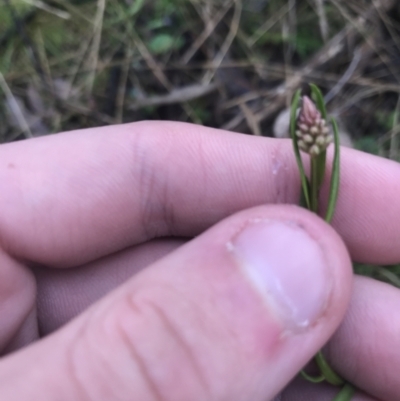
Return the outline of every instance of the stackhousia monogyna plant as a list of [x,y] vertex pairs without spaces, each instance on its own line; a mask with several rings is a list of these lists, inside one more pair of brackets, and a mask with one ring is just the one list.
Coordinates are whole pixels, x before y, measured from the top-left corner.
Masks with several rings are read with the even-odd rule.
[[[337,123],[332,117],[328,118],[322,93],[316,85],[310,84],[312,101],[308,96],[301,96],[301,90],[297,91],[293,97],[291,109],[290,131],[297,163],[300,174],[302,191],[300,204],[315,213],[320,213],[319,206],[319,193],[325,178],[326,164],[326,152],[329,145],[333,142],[334,152],[331,171],[329,199],[324,218],[329,223],[333,216],[338,196],[339,185],[340,159],[339,133]],[[311,376],[302,370],[301,374],[304,378],[315,383],[326,381],[331,384],[342,387],[334,401],[350,401],[354,393],[354,388],[343,380],[329,365],[320,351],[314,358],[321,373],[317,376]],[[306,174],[300,151],[308,153],[310,162],[309,178]]]

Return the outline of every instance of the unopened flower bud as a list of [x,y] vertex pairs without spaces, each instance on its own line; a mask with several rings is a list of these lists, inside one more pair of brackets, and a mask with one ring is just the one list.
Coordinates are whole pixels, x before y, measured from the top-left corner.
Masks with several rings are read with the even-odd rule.
[[308,96],[303,96],[302,100],[302,104],[297,121],[298,130],[296,131],[296,135],[298,138],[298,145],[300,149],[312,156],[316,156],[325,150],[332,141],[332,136],[326,122],[322,117],[312,100]]

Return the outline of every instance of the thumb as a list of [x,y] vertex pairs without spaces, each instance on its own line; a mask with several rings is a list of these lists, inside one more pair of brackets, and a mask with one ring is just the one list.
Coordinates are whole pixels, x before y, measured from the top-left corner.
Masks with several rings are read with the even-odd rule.
[[203,234],[157,262],[106,297],[58,332],[29,347],[3,359],[0,365],[0,388],[2,400],[81,401],[139,400],[188,401],[197,400],[262,401],[272,399],[312,357],[330,337],[343,317],[351,289],[351,263],[344,245],[336,233],[319,218],[300,208],[291,206],[263,206],[241,212],[221,222]]

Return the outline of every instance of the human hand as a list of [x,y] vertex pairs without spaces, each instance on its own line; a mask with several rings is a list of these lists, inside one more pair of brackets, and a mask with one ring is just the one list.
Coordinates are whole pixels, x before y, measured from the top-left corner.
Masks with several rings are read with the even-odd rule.
[[[376,399],[360,394],[356,400],[398,400],[400,392],[397,374],[400,364],[397,344],[400,321],[396,313],[400,295],[393,287],[364,278],[355,278],[353,287],[350,258],[363,262],[387,264],[399,261],[400,165],[351,150],[343,150],[340,194],[333,225],[340,235],[313,214],[294,206],[273,204],[297,203],[300,191],[297,171],[290,142],[228,133],[192,125],[173,123],[142,123],[76,132],[0,146],[0,323],[0,347],[5,355],[0,363],[0,391],[2,400],[94,400],[197,400],[264,401],[272,399],[312,357],[337,329],[352,297],[347,316],[327,348],[327,355],[337,372]],[[284,389],[281,400],[331,400],[333,389],[296,381]],[[20,347],[54,332],[25,348]]]

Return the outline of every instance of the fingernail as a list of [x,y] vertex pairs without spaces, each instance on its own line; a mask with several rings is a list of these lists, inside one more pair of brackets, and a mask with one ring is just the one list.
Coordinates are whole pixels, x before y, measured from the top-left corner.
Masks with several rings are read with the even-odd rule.
[[312,325],[324,312],[332,287],[331,274],[321,246],[302,228],[294,223],[274,220],[251,221],[231,242],[230,247],[234,256],[239,263],[244,273],[262,297],[269,307],[273,309],[287,329],[302,328]]

